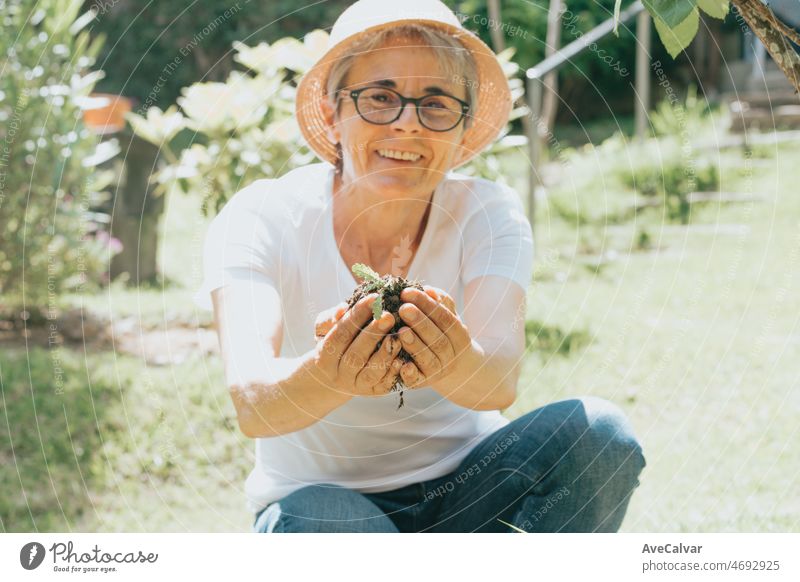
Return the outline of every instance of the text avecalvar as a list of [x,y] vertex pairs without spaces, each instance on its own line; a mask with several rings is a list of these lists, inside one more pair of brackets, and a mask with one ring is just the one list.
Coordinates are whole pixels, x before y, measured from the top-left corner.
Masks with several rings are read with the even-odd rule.
[[699,554],[702,548],[702,545],[671,544],[657,545],[650,545],[645,543],[643,548],[642,553],[659,553],[682,554],[686,553]]

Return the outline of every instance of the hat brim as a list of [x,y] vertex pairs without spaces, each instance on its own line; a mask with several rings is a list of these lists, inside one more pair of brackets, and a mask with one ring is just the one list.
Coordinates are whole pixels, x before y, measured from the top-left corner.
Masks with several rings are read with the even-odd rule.
[[[462,146],[454,161],[454,168],[463,165],[479,154],[498,137],[507,123],[513,104],[507,78],[494,52],[474,34],[467,30],[437,21],[420,19],[415,19],[407,21],[422,24],[442,31],[456,38],[471,54],[475,62],[478,78],[476,82],[477,103],[471,107],[469,124],[465,132]],[[385,28],[402,25],[405,21],[395,21],[391,23],[374,26],[347,38],[333,47],[304,75],[297,88],[295,105],[296,117],[301,131],[310,148],[322,159],[335,165],[337,158],[337,147],[328,137],[329,127],[322,113],[321,101],[327,99],[326,90],[328,76],[334,64],[340,59],[352,54],[349,49],[357,41],[368,35],[373,34]]]

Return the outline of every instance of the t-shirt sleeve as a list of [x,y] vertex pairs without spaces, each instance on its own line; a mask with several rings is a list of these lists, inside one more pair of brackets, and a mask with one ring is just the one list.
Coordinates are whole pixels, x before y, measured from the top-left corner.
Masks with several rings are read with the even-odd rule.
[[476,192],[480,201],[475,211],[470,214],[463,231],[464,253],[462,271],[463,286],[478,277],[490,275],[502,276],[515,281],[525,290],[529,286],[533,272],[534,246],[532,228],[525,214],[521,200],[517,192],[508,186],[484,181],[485,187]]
[[228,202],[223,209],[211,222],[207,231],[203,247],[203,280],[193,297],[194,302],[199,308],[212,310],[211,291],[233,282],[240,282],[252,284],[267,283],[278,289],[280,258],[280,232],[276,227],[281,221],[271,220],[268,208],[277,206],[269,198],[269,187],[273,180],[259,180],[237,192]]

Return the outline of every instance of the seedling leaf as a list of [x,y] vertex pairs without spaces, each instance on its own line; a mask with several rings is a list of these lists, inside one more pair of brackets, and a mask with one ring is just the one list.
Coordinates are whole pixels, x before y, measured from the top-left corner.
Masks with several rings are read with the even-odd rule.
[[376,320],[380,318],[382,313],[383,309],[382,295],[379,294],[375,301],[374,301],[372,306],[373,318]]
[[356,263],[351,269],[353,273],[365,280],[376,283],[382,281],[380,276],[372,269],[368,266],[364,264],[360,263]]

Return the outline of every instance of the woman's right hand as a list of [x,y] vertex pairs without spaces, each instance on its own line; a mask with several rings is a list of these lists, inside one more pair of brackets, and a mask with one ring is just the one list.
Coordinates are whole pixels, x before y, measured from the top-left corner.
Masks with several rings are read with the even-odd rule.
[[[339,316],[341,305],[334,308],[333,316],[337,320],[317,343],[316,366],[325,377],[330,387],[343,393],[361,396],[380,396],[390,392],[398,375],[402,362],[396,358],[402,346],[399,339],[386,333],[394,327],[395,319],[392,314],[384,311],[379,319],[373,320],[372,305],[378,295],[373,293],[362,298],[350,309]],[[376,345],[382,340],[381,348],[375,351]]]

